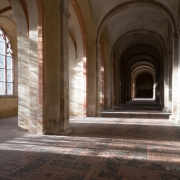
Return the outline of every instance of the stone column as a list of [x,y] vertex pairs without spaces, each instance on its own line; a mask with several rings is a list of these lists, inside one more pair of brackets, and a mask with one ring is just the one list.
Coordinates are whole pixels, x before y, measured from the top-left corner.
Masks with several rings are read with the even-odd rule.
[[104,98],[105,102],[105,110],[110,110],[111,108],[111,104],[110,106],[111,100],[111,87],[110,89],[111,85],[111,62],[109,56],[110,56],[110,52],[107,51],[108,47],[108,43],[106,41],[105,43],[105,58],[104,73],[104,91],[105,97],[104,95],[105,99]]
[[[115,92],[114,90],[115,96],[115,101],[114,99],[115,103],[114,101],[115,106],[119,106],[119,62],[117,61],[113,62],[115,63],[114,72],[114,81],[115,85],[114,83]],[[118,51],[115,51],[115,59],[118,59]]]
[[163,112],[166,112],[169,106],[169,73],[168,69],[169,71],[168,55],[169,54],[164,54],[164,105]]
[[164,61],[163,56],[160,61],[161,66],[160,67],[160,107],[163,108],[164,106]]
[[[28,8],[29,14],[29,53],[29,65],[30,89],[30,115],[29,128],[29,132],[36,134],[38,133],[38,121],[39,109],[38,105],[39,101],[39,72],[38,65],[39,67],[38,47],[38,16],[37,1],[35,0],[31,0],[33,1],[27,1]],[[41,129],[43,129],[43,125],[41,125]]]
[[125,103],[129,101],[129,96],[128,98],[129,92],[129,82],[130,84],[129,80],[128,69],[126,66],[124,71],[125,75],[125,85],[124,83],[125,87]]
[[169,82],[168,81],[169,85],[168,100],[169,101],[168,106],[168,110],[167,108],[166,112],[171,113],[172,111],[172,51],[169,51],[168,54],[168,64],[169,64],[168,68]]
[[113,110],[114,102],[114,58],[110,58],[111,64],[111,110]]
[[59,88],[59,109],[60,115],[58,121],[58,134],[66,134],[72,131],[70,130],[69,125],[69,53],[68,34],[68,20],[70,17],[70,15],[68,11],[69,7],[69,0],[59,0],[60,10],[59,8],[60,11],[59,16],[60,14],[59,35],[60,56],[59,59],[60,60],[59,65],[59,71],[60,69],[59,76],[59,83],[60,81]]
[[118,90],[119,96],[119,102],[118,106],[122,105],[121,104],[121,67],[120,63],[118,63],[119,67],[118,65],[118,86],[119,92]]
[[128,101],[130,101],[132,99],[131,94],[131,75],[132,74],[128,73],[128,82],[129,80],[128,85]]
[[101,66],[101,55],[100,48],[100,44],[97,43],[96,46],[96,116],[99,117],[100,115],[100,109],[101,111],[100,102],[100,91],[101,87],[100,89],[101,85],[101,68],[100,70]]
[[178,51],[179,41],[179,37],[176,35],[174,35],[173,38],[173,53],[172,70],[172,115],[170,116],[170,120],[175,120],[177,119],[178,111],[178,92],[179,94],[178,89]]
[[105,91],[104,80],[104,69],[105,59],[104,55],[105,57],[104,52],[104,44],[101,40],[100,50],[101,54],[100,70],[100,110],[104,110],[105,108],[105,104],[104,99],[105,95],[104,91],[105,93],[104,89]]
[[[178,97],[177,103],[178,107],[177,114],[178,114],[176,120],[177,123],[180,124],[180,49],[179,51],[180,46],[179,46],[178,47],[179,52],[178,56],[179,54],[178,59],[178,81],[177,85],[178,83],[177,87],[178,85],[177,90],[177,96],[178,94],[177,99]],[[179,39],[179,45],[180,45],[180,37]]]
[[157,93],[156,95],[157,90],[155,89],[157,89],[157,85],[156,78],[154,78],[153,91],[153,100],[157,100]]
[[44,8],[45,6],[44,17],[44,50],[45,70],[44,77],[45,81],[44,85],[45,91],[44,98],[45,96],[44,109],[44,117],[46,121],[46,134],[62,135],[70,132],[69,125],[69,62],[68,31],[68,18],[71,16],[68,12],[69,0],[59,0],[55,1],[44,1]]
[[44,52],[43,54],[44,48],[44,39],[43,35],[44,33],[43,24],[44,18],[43,20],[44,5],[42,1],[40,0],[35,0],[37,1],[38,15],[38,87],[38,99],[39,97],[38,106],[38,134],[41,135],[46,133],[46,122],[44,116],[44,80]]
[[29,43],[28,30],[26,18],[21,3],[18,1],[10,0],[11,5],[13,9],[15,18],[16,18],[17,30],[17,38],[18,58],[18,126],[19,130],[25,131],[29,131],[30,111],[30,93],[29,64]]

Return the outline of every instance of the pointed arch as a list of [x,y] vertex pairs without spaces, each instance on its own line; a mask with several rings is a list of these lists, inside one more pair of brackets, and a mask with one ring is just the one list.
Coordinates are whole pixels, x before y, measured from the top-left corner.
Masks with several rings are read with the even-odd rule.
[[131,0],[131,1],[120,4],[108,12],[104,17],[99,24],[99,26],[97,32],[96,42],[99,42],[100,34],[103,28],[110,19],[118,13],[130,8],[140,6],[148,6],[164,13],[166,17],[167,17],[170,22],[171,26],[173,30],[174,35],[177,36],[178,34],[176,22],[175,18],[171,11],[170,11],[168,7],[167,7],[163,4],[159,2],[155,1],[143,0]]

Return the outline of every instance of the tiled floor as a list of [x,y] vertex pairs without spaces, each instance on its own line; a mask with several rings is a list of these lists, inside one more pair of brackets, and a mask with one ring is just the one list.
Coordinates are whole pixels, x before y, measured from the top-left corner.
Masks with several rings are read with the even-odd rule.
[[15,179],[20,180],[59,180],[117,180],[139,180],[143,179],[156,180],[164,180],[168,179],[175,180],[180,180],[180,126],[177,124],[166,119],[146,119],[96,118],[71,118],[70,125],[73,131],[69,136],[38,136],[23,132],[17,131],[17,117],[13,117],[0,120],[0,180],[11,180]]

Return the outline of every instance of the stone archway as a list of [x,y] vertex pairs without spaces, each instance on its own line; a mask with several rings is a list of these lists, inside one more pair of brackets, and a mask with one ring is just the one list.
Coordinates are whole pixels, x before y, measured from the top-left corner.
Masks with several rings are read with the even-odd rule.
[[10,0],[11,5],[13,9],[16,20],[17,26],[18,46],[17,44],[18,52],[18,84],[19,82],[18,89],[18,125],[20,129],[29,131],[30,108],[30,98],[29,79],[29,41],[28,32],[29,34],[28,27],[26,17],[20,2],[18,1]]
[[36,134],[45,134],[45,123],[43,115],[43,95],[44,91],[43,86],[44,81],[43,78],[43,36],[43,26],[42,22],[43,16],[42,14],[43,10],[43,4],[41,0],[35,0],[24,2],[26,1],[16,1],[10,0],[11,5],[15,16],[17,25],[18,53],[18,124],[20,129],[29,131]]
[[87,36],[86,32],[84,19],[82,13],[82,12],[78,3],[76,0],[71,0],[69,6],[69,12],[71,16],[68,22],[69,36],[70,34],[71,40],[69,37],[69,98],[69,112],[70,116],[86,116],[86,103],[87,95],[86,97],[87,88],[86,81],[87,83],[86,70],[86,61],[87,57],[86,53],[87,49],[86,44]]
[[122,38],[127,37],[131,35],[137,35],[141,33],[141,34],[145,34],[152,35],[157,38],[164,48],[164,51],[168,51],[167,50],[166,44],[164,39],[161,35],[156,32],[144,29],[138,29],[130,31],[129,31],[126,33],[120,36],[113,45],[111,51],[111,57],[113,57],[114,52],[117,45],[119,41],[121,41]]
[[162,12],[166,16],[170,23],[173,30],[173,32],[177,37],[178,31],[177,33],[177,28],[176,21],[173,14],[172,13],[169,9],[169,8],[159,2],[155,1],[144,0],[140,0],[138,1],[131,1],[123,3],[117,6],[107,13],[101,21],[98,28],[96,42],[98,42],[100,37],[100,34],[103,28],[106,24],[113,16],[122,11],[129,8],[140,6],[148,6]]
[[155,101],[156,99],[156,72],[150,67],[146,66],[143,66],[136,68],[132,71],[131,76],[131,97],[132,99],[136,98],[136,89],[137,89],[136,85],[136,81],[138,77],[142,74],[150,74],[153,78],[153,95],[152,97]]

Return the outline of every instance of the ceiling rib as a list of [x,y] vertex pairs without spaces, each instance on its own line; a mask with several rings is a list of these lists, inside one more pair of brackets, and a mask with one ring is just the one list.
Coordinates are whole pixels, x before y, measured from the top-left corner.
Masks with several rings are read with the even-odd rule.
[[12,10],[12,7],[10,6],[5,8],[1,10],[0,9],[0,14],[2,14],[7,11]]

